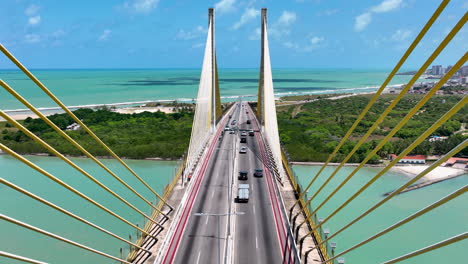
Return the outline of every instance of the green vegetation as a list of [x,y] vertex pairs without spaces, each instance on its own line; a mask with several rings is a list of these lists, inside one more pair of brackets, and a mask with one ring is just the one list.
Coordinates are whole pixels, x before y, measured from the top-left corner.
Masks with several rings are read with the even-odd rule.
[[338,96],[343,95],[345,95],[345,93],[338,93],[334,94],[326,94],[308,95],[303,95],[287,96],[281,97],[281,101],[308,101],[317,99],[321,99]]
[[[87,125],[108,145],[120,156],[131,158],[146,158],[150,157],[171,158],[180,158],[188,148],[193,116],[192,109],[180,107],[178,113],[168,114],[160,112],[153,113],[145,112],[138,114],[120,114],[104,109],[97,110],[81,109],[73,112]],[[360,95],[333,100],[321,100],[303,104],[277,107],[280,140],[293,161],[325,161],[337,145],[370,100],[371,95]],[[432,98],[369,162],[376,162],[393,153],[400,153],[443,114],[463,97],[455,95],[443,95]],[[467,138],[460,133],[455,134],[461,127],[461,123],[468,123],[468,106],[461,110],[433,134],[440,136],[448,136],[447,140],[434,142],[424,141],[410,154],[443,155]],[[360,162],[379,142],[408,112],[423,96],[411,93],[403,98],[348,162]],[[333,161],[341,161],[373,124],[396,95],[383,95],[370,110],[351,137],[340,150]],[[6,122],[0,122],[0,141],[21,154],[48,153],[45,149]],[[41,120],[29,118],[21,122],[28,128],[62,153],[75,156],[83,155]],[[92,139],[83,129],[73,131],[65,131],[93,154],[99,156],[110,155]],[[58,114],[48,117],[63,130],[75,122],[65,114]],[[461,152],[458,156],[468,156],[468,148]]]
[[[121,114],[102,109],[96,111],[89,109],[74,110],[75,115],[91,128],[104,142],[120,156],[131,158],[145,158],[149,157],[172,158],[180,158],[188,148],[193,116],[192,112],[186,111],[170,114],[159,112],[152,113],[146,112],[135,114]],[[44,140],[63,154],[77,156],[84,155],[40,119],[28,118],[22,122],[24,126]],[[33,141],[23,133],[13,128],[7,122],[0,122],[0,142],[22,154],[41,153],[47,153],[46,149]],[[83,129],[65,132],[78,142],[94,155],[101,156],[110,156],[107,152],[92,139]],[[54,114],[48,118],[63,130],[75,122],[65,114]]]
[[[281,142],[290,156],[291,160],[298,161],[325,161],[357,118],[370,100],[371,95],[361,95],[334,100],[321,100],[301,105],[278,107],[278,123]],[[425,105],[419,111],[369,162],[376,162],[392,153],[400,153],[441,116],[463,97],[460,96],[435,96]],[[453,133],[460,129],[462,123],[468,123],[468,107],[465,107],[455,115],[433,134],[440,136],[449,136],[448,140],[433,142],[425,141],[410,154],[440,155],[444,154],[468,137]],[[406,95],[397,105],[377,128],[368,141],[363,144],[348,162],[361,162],[375,147],[379,142],[408,112],[422,97],[422,95]],[[361,136],[365,134],[396,95],[382,95],[357,127],[351,138],[347,141],[333,160],[335,162],[343,160],[359,140]],[[459,155],[468,155],[468,149],[464,149]]]

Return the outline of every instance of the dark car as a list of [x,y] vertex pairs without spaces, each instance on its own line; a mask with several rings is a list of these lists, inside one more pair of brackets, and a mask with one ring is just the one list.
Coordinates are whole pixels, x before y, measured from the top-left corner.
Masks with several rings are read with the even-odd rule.
[[252,130],[249,131],[249,136],[254,136],[254,131]]
[[263,170],[261,169],[255,169],[254,176],[255,177],[263,177]]
[[247,180],[248,178],[248,172],[246,171],[239,171],[239,174],[238,179],[241,180]]
[[251,121],[249,120],[246,121],[247,124],[251,124]]

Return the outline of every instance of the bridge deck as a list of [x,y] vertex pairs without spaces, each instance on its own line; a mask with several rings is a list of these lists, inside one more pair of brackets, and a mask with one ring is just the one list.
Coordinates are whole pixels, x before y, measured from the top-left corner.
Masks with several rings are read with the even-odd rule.
[[[285,252],[285,220],[280,211],[280,202],[275,192],[274,180],[265,163],[266,157],[265,148],[260,133],[247,137],[247,143],[239,143],[239,131],[235,134],[224,133],[220,138],[224,125],[218,127],[216,139],[209,145],[205,160],[201,160],[199,174],[192,179],[192,187],[180,218],[174,225],[175,230],[168,242],[162,258],[162,263],[215,263],[229,256],[234,263],[281,263]],[[240,129],[253,129],[258,130],[258,125],[250,107],[244,103],[236,106],[231,113],[233,118],[224,122]],[[250,198],[248,203],[234,203],[238,183],[248,183],[250,187]],[[243,211],[243,215],[223,216],[198,216],[194,213],[219,214],[234,213]],[[248,171],[248,180],[242,181],[237,179],[239,169]],[[253,173],[256,168],[264,168],[264,177],[253,178]],[[239,154],[239,149],[242,145],[247,147],[247,154]],[[238,120],[236,126],[229,123],[234,119]],[[247,124],[247,119],[251,119],[251,124]]]

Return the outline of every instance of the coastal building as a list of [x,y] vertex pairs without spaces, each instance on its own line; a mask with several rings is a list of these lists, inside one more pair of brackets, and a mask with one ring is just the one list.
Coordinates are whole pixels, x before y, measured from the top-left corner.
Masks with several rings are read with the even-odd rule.
[[[448,139],[448,136],[432,136],[427,140],[430,142],[440,141],[444,141],[444,140]],[[442,102],[445,103],[445,100]]]
[[464,77],[462,78],[461,79],[461,84],[468,84],[468,77]]
[[448,66],[447,66],[446,70],[445,68],[445,73],[446,73],[454,66],[450,65]]
[[66,127],[66,130],[69,131],[74,131],[79,130],[81,126],[79,124],[75,123],[72,124]]
[[435,65],[433,66],[432,67],[432,75],[443,75],[444,72],[443,69],[442,65]]
[[452,157],[453,158],[449,158],[446,162],[442,164],[442,166],[449,167],[457,168],[462,169],[468,169],[468,158],[464,158]]
[[468,66],[465,66],[461,67],[459,71],[462,76],[468,76]]
[[[409,156],[405,156],[400,160],[397,162],[400,164],[425,164],[426,162],[426,156],[424,155],[407,155]],[[393,154],[390,155],[390,160],[392,161],[396,159],[397,157],[397,155]]]

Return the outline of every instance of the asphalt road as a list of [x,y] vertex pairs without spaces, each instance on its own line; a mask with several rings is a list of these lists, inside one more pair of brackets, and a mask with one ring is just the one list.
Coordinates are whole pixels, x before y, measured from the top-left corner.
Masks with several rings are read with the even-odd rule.
[[[263,168],[260,151],[256,137],[248,136],[247,143],[240,143],[240,146],[247,146],[247,154],[240,154],[238,169],[248,171],[248,181],[239,181],[239,183],[248,183],[250,186],[250,198],[248,203],[240,203],[236,204],[236,211],[241,211],[246,213],[236,218],[235,229],[235,234],[234,263],[238,264],[253,263],[282,263],[282,256],[276,228],[273,213],[265,172],[263,177],[254,177],[253,174],[256,168]],[[246,106],[241,110],[242,114],[240,118],[240,129],[254,129],[254,119],[250,124],[246,124],[247,119],[251,119],[253,115],[250,110]],[[248,110],[249,114],[245,114]]]
[[[232,206],[238,212],[242,212],[246,214],[234,216],[230,226],[233,238],[233,249],[234,263],[283,263],[278,234],[273,216],[270,194],[266,177],[257,178],[253,177],[254,168],[263,168],[257,137],[247,136],[247,143],[240,143],[240,132],[233,134],[226,132],[215,145],[204,175],[200,182],[200,186],[190,211],[184,228],[184,222],[180,226],[180,239],[178,240],[176,235],[171,244],[163,263],[224,263],[227,239],[228,221],[228,216],[197,216],[196,213],[215,214],[227,214]],[[230,126],[233,119],[237,120],[236,128],[243,129],[252,129],[254,124],[246,124],[247,119],[253,117],[252,113],[246,114],[247,106],[237,106],[232,117],[228,122]],[[239,183],[248,183],[250,187],[250,198],[248,203],[233,203],[238,190],[233,189],[233,197],[229,197],[232,178],[234,178],[234,188]],[[245,170],[249,172],[247,181],[238,181],[237,176],[237,170]],[[239,154],[239,146],[246,146],[248,150],[246,154]],[[236,169],[234,161],[234,155],[238,157]],[[232,172],[236,173],[233,177]]]

